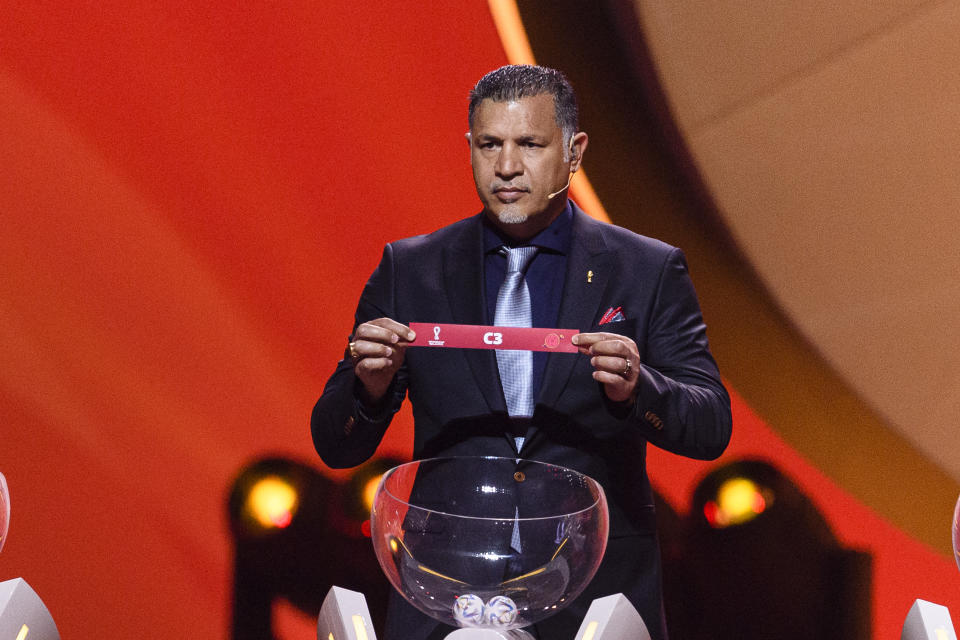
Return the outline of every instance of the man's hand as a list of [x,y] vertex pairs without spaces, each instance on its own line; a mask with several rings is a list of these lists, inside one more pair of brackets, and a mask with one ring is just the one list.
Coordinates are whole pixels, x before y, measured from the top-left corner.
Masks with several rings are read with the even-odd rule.
[[375,405],[383,399],[396,373],[403,363],[407,345],[415,339],[415,333],[408,327],[389,318],[380,318],[359,325],[349,346],[349,352],[354,364],[355,375],[361,381],[367,394],[363,400]]
[[613,402],[632,402],[636,399],[639,374],[638,369],[640,362],[639,352],[634,341],[627,337],[617,334],[599,332],[595,333],[581,333],[573,336],[572,343],[578,346],[580,352],[591,356],[591,365],[595,368],[592,377],[603,385],[607,397]]

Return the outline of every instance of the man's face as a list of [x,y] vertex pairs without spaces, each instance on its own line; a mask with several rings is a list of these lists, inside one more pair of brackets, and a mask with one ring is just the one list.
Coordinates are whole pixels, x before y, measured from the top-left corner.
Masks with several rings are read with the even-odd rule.
[[552,94],[541,94],[536,96],[501,102],[485,99],[476,108],[470,133],[471,161],[477,192],[491,221],[509,235],[516,238],[528,238],[549,225],[564,208],[566,201],[566,192],[560,193],[551,200],[547,196],[564,188],[574,165],[579,165],[578,158],[572,162],[569,156],[565,159],[563,134],[556,122],[554,100]]

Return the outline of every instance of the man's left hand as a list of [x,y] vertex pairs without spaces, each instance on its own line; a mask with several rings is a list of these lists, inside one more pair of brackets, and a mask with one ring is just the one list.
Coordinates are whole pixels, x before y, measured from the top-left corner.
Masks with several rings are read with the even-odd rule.
[[580,352],[591,356],[591,364],[594,368],[592,377],[603,385],[607,397],[613,402],[632,402],[637,398],[640,360],[638,349],[634,341],[625,336],[609,333],[598,332],[594,333],[581,333],[573,336],[572,343],[577,346]]

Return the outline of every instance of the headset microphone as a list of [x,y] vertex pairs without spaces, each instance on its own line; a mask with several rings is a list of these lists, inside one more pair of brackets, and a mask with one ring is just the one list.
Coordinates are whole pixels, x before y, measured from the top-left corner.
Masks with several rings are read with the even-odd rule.
[[565,186],[559,190],[555,192],[551,193],[547,195],[547,199],[553,199],[554,197],[568,189],[571,183],[573,172],[569,174],[568,180]]
[[[569,172],[567,184],[559,190],[555,192],[551,193],[547,195],[547,199],[550,200],[552,199],[569,188],[574,174],[576,170]],[[570,139],[569,149],[570,153],[574,155],[574,160],[578,159],[574,153],[574,139],[572,135]]]

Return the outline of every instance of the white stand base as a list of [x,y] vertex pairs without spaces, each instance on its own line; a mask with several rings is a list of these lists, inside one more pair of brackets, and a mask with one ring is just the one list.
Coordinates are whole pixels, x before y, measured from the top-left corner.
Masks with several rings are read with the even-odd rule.
[[[576,636],[576,640],[650,640],[650,636],[640,615],[621,593],[594,600]],[[333,586],[325,599],[318,620],[318,640],[377,640],[370,622],[370,617],[364,596],[359,593]],[[457,629],[446,636],[446,640],[532,640],[534,636],[523,630],[466,629]],[[949,640],[957,640],[954,635]],[[562,640],[557,637],[549,640]]]
[[318,640],[376,640],[376,636],[371,623],[371,619],[365,598],[361,593],[334,586],[329,591],[321,608],[318,620]]
[[465,629],[457,630],[447,635],[445,640],[532,640],[533,636],[529,633],[521,629],[505,631],[500,631],[489,629]]
[[905,620],[902,631],[901,640],[958,640],[952,623],[949,611],[946,607],[922,600],[918,598],[912,606]]
[[11,579],[0,583],[0,638],[15,640],[24,640],[29,637],[29,640],[60,640],[60,636],[51,615],[40,598],[22,578]]
[[575,640],[650,640],[650,635],[640,615],[623,594],[615,594],[594,600],[589,608]]

